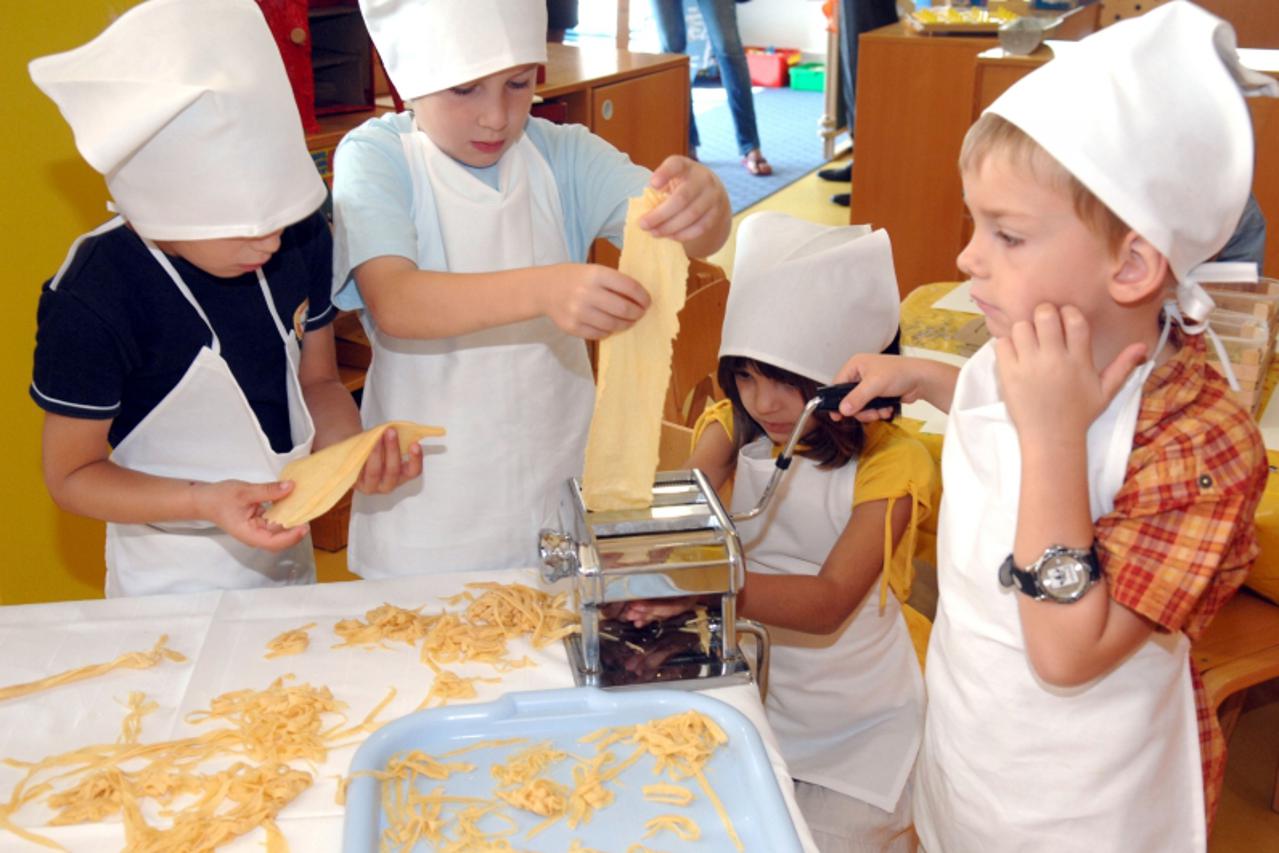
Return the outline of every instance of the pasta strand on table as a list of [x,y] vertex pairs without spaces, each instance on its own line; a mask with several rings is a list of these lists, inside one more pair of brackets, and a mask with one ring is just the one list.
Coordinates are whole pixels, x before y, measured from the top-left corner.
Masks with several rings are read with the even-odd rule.
[[[123,821],[127,849],[147,853],[177,850],[209,850],[263,826],[270,851],[287,849],[275,821],[279,812],[314,782],[312,773],[288,766],[293,759],[322,764],[330,750],[354,734],[373,731],[380,723],[375,719],[393,692],[356,726],[345,726],[341,718],[345,705],[326,688],[306,684],[286,685],[281,677],[264,690],[237,690],[214,697],[209,708],[187,716],[192,725],[214,724],[218,727],[193,736],[148,744],[128,742],[129,717],[150,711],[142,693],[130,697],[130,715],[124,719],[122,742],[87,746],[30,763],[6,758],[6,764],[27,770],[0,808],[0,827],[30,842],[56,848],[56,843],[16,824],[13,817],[24,807],[41,800],[53,811],[51,826],[104,820],[118,815]],[[156,803],[168,826],[149,824],[142,806],[146,800]]]
[[166,659],[175,662],[185,662],[188,658],[167,646],[168,635],[162,635],[150,651],[126,653],[109,662],[88,665],[31,682],[0,688],[0,702],[49,689],[66,684],[97,677],[118,669],[145,669],[153,667]]

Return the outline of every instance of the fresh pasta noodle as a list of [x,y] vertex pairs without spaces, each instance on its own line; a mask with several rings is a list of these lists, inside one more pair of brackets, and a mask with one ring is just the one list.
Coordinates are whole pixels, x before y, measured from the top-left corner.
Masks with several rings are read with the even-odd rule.
[[535,649],[539,649],[580,630],[578,615],[566,607],[567,593],[552,594],[518,583],[504,584],[492,582],[467,583],[467,589],[485,590],[477,597],[467,593],[470,603],[465,612],[467,619],[476,624],[499,627],[510,637],[527,635]]
[[535,778],[514,789],[496,792],[499,798],[516,807],[543,817],[558,817],[564,814],[567,808],[568,794],[566,787],[547,778]]
[[[384,770],[358,772],[380,780],[387,828],[382,839],[382,850],[406,850],[424,840],[435,850],[463,852],[509,850],[516,824],[500,810],[509,807],[545,818],[524,834],[530,840],[561,819],[573,831],[616,802],[615,779],[646,756],[654,758],[654,771],[677,779],[696,778],[738,851],[744,847],[702,770],[717,748],[727,743],[727,736],[714,720],[694,710],[634,725],[600,729],[579,740],[596,745],[596,755],[581,759],[556,748],[550,740],[529,744],[523,739],[477,742],[435,757],[416,751],[394,755]],[[522,744],[505,762],[491,763],[490,771],[495,783],[493,798],[448,796],[441,784],[425,794],[419,784],[422,780],[445,784],[453,774],[474,772],[476,765],[468,761],[448,761],[470,751]],[[667,830],[686,842],[701,839],[701,829],[691,818],[667,813],[647,822],[645,839]],[[646,800],[685,807],[696,797],[692,790],[681,785],[659,782],[641,788]],[[545,775],[550,768],[572,756],[571,783],[566,785]],[[482,832],[478,821],[487,816],[511,820],[510,832]],[[621,760],[610,746],[629,744],[636,748]],[[576,840],[569,851],[590,852]],[[648,850],[642,844],[627,849]]]
[[278,635],[267,643],[267,652],[265,657],[269,659],[300,654],[309,647],[309,636],[308,631],[317,625],[313,622],[298,628],[285,631]]
[[699,605],[694,608],[695,616],[679,628],[680,632],[694,633],[698,635],[701,654],[710,654],[711,634],[707,610],[705,606]]
[[185,662],[188,658],[167,646],[168,635],[162,635],[150,651],[125,653],[110,662],[88,665],[31,682],[0,688],[0,701],[21,697],[66,684],[88,679],[119,669],[145,669],[154,667],[166,659],[175,662]]
[[[358,724],[347,727],[341,715],[345,707],[327,688],[286,684],[282,676],[265,689],[232,691],[214,698],[207,709],[188,715],[188,723],[212,727],[189,737],[149,744],[127,741],[130,725],[126,716],[121,742],[88,746],[30,763],[7,758],[6,763],[26,771],[0,808],[0,827],[35,845],[58,847],[50,840],[17,824],[14,817],[25,806],[41,801],[53,811],[52,826],[120,817],[123,824],[127,850],[162,853],[175,850],[209,850],[262,826],[266,832],[268,851],[284,851],[284,840],[275,822],[278,813],[314,782],[311,773],[288,765],[293,759],[322,764],[331,749],[380,725],[376,718],[393,696],[393,691]],[[140,715],[151,710],[144,696],[130,696],[130,715]],[[149,823],[143,805],[154,802],[168,826]]]
[[130,692],[126,706],[130,710],[122,721],[121,734],[117,742],[124,744],[137,744],[141,731],[142,718],[158,709],[158,704],[153,701],[148,701],[146,695],[139,691]]
[[567,753],[553,748],[549,740],[528,747],[513,754],[505,764],[493,764],[489,770],[498,783],[505,786],[520,785],[528,782],[550,766],[567,758]]
[[461,677],[450,671],[444,670],[439,670],[427,695],[419,706],[417,710],[429,707],[432,702],[438,702],[437,707],[444,706],[451,700],[476,698],[477,692],[474,685],[475,681],[496,682],[501,679],[474,677]]
[[642,837],[646,840],[663,831],[668,831],[673,833],[681,839],[687,841],[698,841],[701,836],[700,828],[693,820],[685,816],[670,814],[664,814],[651,819],[645,823],[646,834]]
[[338,648],[360,645],[383,645],[385,640],[394,640],[412,645],[426,635],[435,617],[423,616],[420,612],[422,608],[410,610],[386,603],[365,613],[366,622],[358,619],[343,619],[334,626],[334,631],[344,641],[333,647]]
[[681,786],[663,783],[643,786],[642,791],[644,798],[648,801],[671,805],[686,806],[690,804],[695,796],[691,790]]

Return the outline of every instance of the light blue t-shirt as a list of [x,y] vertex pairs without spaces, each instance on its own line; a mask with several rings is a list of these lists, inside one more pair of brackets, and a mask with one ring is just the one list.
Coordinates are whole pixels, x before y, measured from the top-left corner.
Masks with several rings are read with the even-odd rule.
[[[346,310],[364,307],[350,271],[368,259],[383,256],[402,256],[416,261],[418,255],[412,180],[399,135],[413,130],[412,113],[402,112],[371,119],[345,136],[335,153],[333,191],[334,215],[334,303]],[[652,172],[631,162],[628,157],[581,125],[561,125],[530,117],[524,131],[548,163],[558,187],[569,253],[572,261],[585,262],[592,242],[600,236],[620,245],[628,199],[643,192]],[[467,169],[491,187],[497,188],[498,165]],[[423,211],[433,210],[435,206],[419,204]]]

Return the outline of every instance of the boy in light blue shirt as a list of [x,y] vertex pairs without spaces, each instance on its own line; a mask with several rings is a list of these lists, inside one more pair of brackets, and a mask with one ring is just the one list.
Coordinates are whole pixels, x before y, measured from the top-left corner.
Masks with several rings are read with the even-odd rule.
[[667,196],[639,222],[653,234],[681,241],[690,256],[703,256],[719,249],[729,234],[730,212],[725,189],[708,169],[684,157],[670,156],[652,175],[584,129],[529,119],[537,66],[546,62],[546,8],[541,0],[361,0],[362,13],[392,81],[412,112],[374,120],[349,134],[337,151],[335,166],[335,285],[341,305],[361,304],[374,355],[361,406],[366,424],[392,417],[444,425],[450,433],[428,480],[352,506],[350,569],[368,578],[420,572],[510,568],[535,563],[537,532],[549,518],[565,479],[580,475],[595,391],[584,339],[598,339],[633,325],[648,306],[648,295],[636,281],[608,267],[584,262],[595,237],[620,237],[626,201],[649,185]]

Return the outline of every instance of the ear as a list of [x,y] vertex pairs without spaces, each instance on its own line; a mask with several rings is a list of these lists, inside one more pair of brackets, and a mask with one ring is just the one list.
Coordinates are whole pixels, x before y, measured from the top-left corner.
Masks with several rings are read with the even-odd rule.
[[1109,294],[1119,305],[1130,306],[1145,302],[1153,296],[1158,297],[1162,292],[1168,278],[1169,268],[1167,259],[1150,243],[1134,231],[1129,231],[1123,239],[1116,257],[1115,267],[1109,283]]

